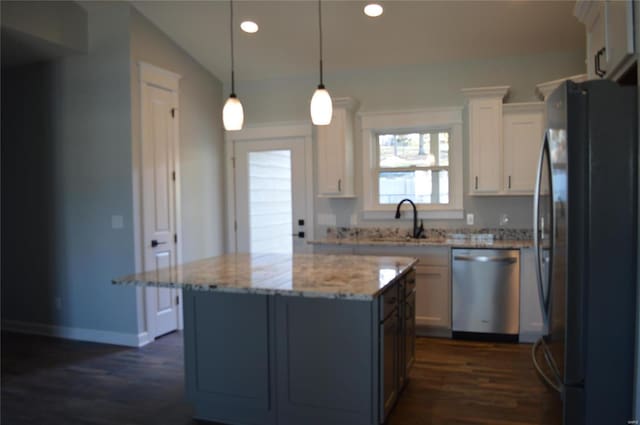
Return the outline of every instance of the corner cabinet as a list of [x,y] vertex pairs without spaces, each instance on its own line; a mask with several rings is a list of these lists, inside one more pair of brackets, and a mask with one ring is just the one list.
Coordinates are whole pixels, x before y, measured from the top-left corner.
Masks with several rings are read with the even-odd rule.
[[468,100],[469,150],[470,154],[469,161],[469,194],[496,194],[501,192],[502,186],[501,164],[502,160],[502,111],[503,99],[508,92],[509,86],[462,89],[462,91]]
[[354,111],[357,105],[352,98],[335,98],[333,102],[333,113],[331,123],[325,126],[317,126],[316,140],[318,164],[318,196],[332,198],[349,198],[354,197],[354,180],[353,123]]
[[528,103],[503,104],[503,140],[504,144],[503,179],[503,193],[513,195],[532,195],[534,191],[537,168],[537,160],[543,140],[544,126],[544,102],[532,102]]
[[634,31],[634,7],[639,6],[632,0],[618,0],[594,1],[578,0],[574,10],[575,16],[585,25],[587,44],[587,57],[586,59],[589,79],[602,78],[617,80],[630,68],[634,61],[634,54],[636,50]]

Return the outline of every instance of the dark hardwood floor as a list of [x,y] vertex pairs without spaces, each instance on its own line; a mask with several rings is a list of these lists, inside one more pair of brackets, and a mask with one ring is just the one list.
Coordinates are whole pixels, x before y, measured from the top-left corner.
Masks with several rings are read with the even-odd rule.
[[[2,332],[1,351],[1,424],[6,425],[181,425],[203,423],[191,419],[191,410],[184,396],[182,334],[170,334],[143,348],[135,349]],[[388,421],[390,425],[549,425],[559,406],[555,397],[537,377],[530,360],[530,345],[480,343],[418,337],[416,359],[409,383]]]

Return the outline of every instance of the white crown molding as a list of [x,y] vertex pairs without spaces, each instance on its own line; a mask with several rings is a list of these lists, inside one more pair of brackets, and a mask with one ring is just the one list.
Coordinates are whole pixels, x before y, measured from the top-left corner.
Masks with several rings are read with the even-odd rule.
[[536,93],[543,101],[559,86],[565,81],[572,81],[577,83],[582,82],[587,80],[588,78],[587,74],[580,74],[541,83],[536,85]]
[[502,100],[507,94],[509,92],[510,86],[493,86],[491,87],[469,88],[464,88],[461,90],[464,95],[469,98],[486,97],[494,98],[498,97]]
[[589,0],[578,0],[575,5],[573,13],[576,18],[582,23],[587,26],[590,27],[595,13],[602,2]]
[[348,97],[343,97],[341,98],[336,98],[332,100],[333,106],[336,107],[344,108],[348,110],[352,110],[356,109],[359,105],[359,104],[355,99]]

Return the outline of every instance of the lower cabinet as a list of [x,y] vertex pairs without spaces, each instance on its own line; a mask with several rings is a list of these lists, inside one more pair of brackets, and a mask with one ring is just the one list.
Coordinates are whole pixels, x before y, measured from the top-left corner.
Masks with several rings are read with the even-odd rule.
[[425,266],[418,264],[416,268],[416,312],[415,312],[417,331],[419,335],[446,336],[451,336],[451,290],[449,270],[449,266]]
[[354,253],[358,255],[405,256],[416,257],[419,261],[415,268],[415,306],[414,310],[415,322],[415,333],[422,336],[428,336],[451,337],[451,292],[450,269],[450,247],[422,246],[364,246],[355,246]]
[[519,342],[533,343],[539,339],[546,331],[544,325],[539,297],[539,293],[534,252],[534,248],[522,248],[520,255],[520,315],[519,319],[520,323],[519,338]]

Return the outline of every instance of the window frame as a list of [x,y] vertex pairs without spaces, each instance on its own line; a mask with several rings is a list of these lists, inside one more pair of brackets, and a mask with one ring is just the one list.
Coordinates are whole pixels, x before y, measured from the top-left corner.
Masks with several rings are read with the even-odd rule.
[[[448,107],[446,108],[433,108],[421,110],[366,113],[360,113],[362,132],[363,161],[362,166],[363,198],[363,219],[394,219],[395,204],[379,204],[379,174],[381,170],[388,171],[412,171],[418,169],[449,169],[449,204],[416,204],[419,217],[427,219],[462,219],[464,214],[463,205],[463,150],[462,115],[463,107]],[[444,166],[383,168],[379,166],[379,155],[378,136],[382,134],[427,133],[428,132],[445,131],[449,132],[449,166]]]

